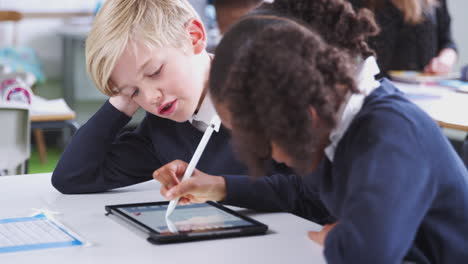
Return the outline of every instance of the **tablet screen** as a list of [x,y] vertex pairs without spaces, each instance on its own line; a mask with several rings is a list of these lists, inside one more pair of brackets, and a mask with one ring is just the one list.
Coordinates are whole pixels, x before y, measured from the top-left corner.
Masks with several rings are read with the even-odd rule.
[[178,205],[171,215],[167,219],[165,215],[168,204],[151,205],[130,207],[122,207],[118,208],[121,212],[152,229],[163,235],[168,233],[168,235],[179,232],[202,232],[230,228],[252,226],[252,223],[237,216],[224,211],[214,206],[207,204],[200,204]]

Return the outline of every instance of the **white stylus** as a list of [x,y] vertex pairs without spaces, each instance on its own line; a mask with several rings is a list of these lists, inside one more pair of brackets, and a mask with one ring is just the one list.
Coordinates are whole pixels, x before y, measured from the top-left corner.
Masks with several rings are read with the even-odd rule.
[[[195,152],[191,159],[187,168],[184,174],[181,182],[187,180],[192,174],[205,148],[213,132],[214,131],[218,132],[221,124],[221,121],[218,115],[215,115],[212,119],[209,125],[205,131],[203,136],[199,143]],[[168,217],[172,213],[176,206],[180,198],[175,199],[171,200],[167,208],[166,217]]]
[[167,228],[168,226],[168,230],[172,233],[178,233],[178,230],[174,223],[172,222],[168,216],[165,217]]

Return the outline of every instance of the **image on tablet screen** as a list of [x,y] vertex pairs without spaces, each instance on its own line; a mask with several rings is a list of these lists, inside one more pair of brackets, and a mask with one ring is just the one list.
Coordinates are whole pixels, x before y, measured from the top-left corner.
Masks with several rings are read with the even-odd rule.
[[[122,211],[131,217],[136,219],[147,226],[162,234],[170,234],[176,232],[172,229],[176,228],[178,232],[199,232],[222,229],[231,227],[250,226],[253,224],[245,220],[208,204],[191,204],[189,205],[179,205],[170,216],[168,220],[170,226],[168,226],[165,216],[167,205],[157,205],[121,208]],[[170,229],[171,222],[173,226]]]

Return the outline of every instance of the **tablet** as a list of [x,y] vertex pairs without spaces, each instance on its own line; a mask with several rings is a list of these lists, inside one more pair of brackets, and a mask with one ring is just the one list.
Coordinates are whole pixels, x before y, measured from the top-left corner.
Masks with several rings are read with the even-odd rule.
[[240,214],[215,202],[209,202],[200,204],[178,205],[172,214],[167,219],[165,216],[166,210],[169,202],[152,202],[148,203],[109,205],[105,206],[106,213],[115,215],[123,219],[147,233],[149,242],[158,244],[210,239],[254,235],[265,234],[268,228],[266,225],[246,216]]

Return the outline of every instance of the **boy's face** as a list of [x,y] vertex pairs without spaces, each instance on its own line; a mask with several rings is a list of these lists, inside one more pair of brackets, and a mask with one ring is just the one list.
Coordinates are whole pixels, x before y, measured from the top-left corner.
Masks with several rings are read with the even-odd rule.
[[119,96],[127,96],[141,107],[148,112],[158,116],[180,122],[187,121],[193,114],[197,108],[204,88],[207,77],[207,66],[203,62],[202,52],[197,54],[190,47],[184,50],[172,47],[154,47],[150,48],[136,41],[134,49],[133,45],[127,45],[127,47],[117,62],[111,76],[112,82],[117,86],[120,91]]

